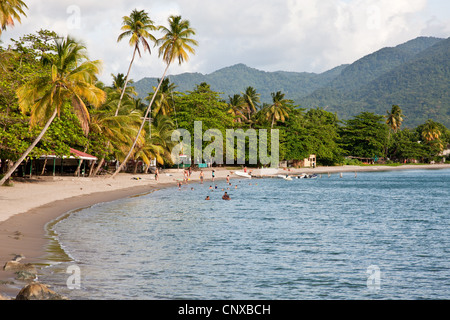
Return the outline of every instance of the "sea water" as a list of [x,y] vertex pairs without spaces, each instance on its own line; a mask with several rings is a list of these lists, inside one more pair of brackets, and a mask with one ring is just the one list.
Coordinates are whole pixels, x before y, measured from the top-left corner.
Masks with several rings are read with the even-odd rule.
[[[72,299],[293,299],[450,299],[450,217],[450,170],[401,170],[386,172],[346,172],[342,174],[323,174],[315,179],[295,179],[288,181],[279,178],[251,179],[232,177],[231,186],[222,181],[199,183],[159,190],[148,194],[96,205],[74,212],[51,227],[56,239],[69,257],[43,270],[39,280],[54,285],[54,289]],[[232,200],[220,199],[226,190]]]

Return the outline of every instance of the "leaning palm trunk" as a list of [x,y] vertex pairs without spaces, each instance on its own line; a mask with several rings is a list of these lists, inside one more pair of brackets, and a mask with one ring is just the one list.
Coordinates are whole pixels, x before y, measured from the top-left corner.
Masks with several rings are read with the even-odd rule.
[[132,59],[130,63],[126,77],[124,86],[119,100],[118,105],[116,109],[115,116],[117,116],[118,115],[122,99],[126,90],[127,85],[129,81],[129,76],[131,68],[135,58],[136,50],[137,52],[137,47],[135,47],[135,49],[133,53]]
[[112,176],[110,177],[114,178],[122,169],[127,162],[133,152],[137,142],[145,124],[147,116],[150,113],[151,107],[157,94],[164,79],[170,64],[168,64],[160,81],[153,95],[148,107],[144,116],[140,127],[138,131],[135,139],[130,149],[130,150],[124,160],[116,170]]
[[93,173],[90,174],[91,177],[91,175],[95,176],[97,175],[99,171],[102,167],[105,161],[105,157],[103,157],[98,164],[96,168]]
[[57,108],[55,108],[55,111],[45,125],[41,132],[20,158],[15,163],[8,171],[5,175],[0,181],[0,186],[4,184],[11,176],[18,167],[33,149],[42,138],[55,118],[57,114]]

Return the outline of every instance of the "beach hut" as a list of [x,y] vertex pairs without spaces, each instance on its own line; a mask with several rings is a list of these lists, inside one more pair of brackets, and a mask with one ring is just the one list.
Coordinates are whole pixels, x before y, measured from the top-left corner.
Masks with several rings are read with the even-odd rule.
[[316,160],[317,162],[316,155],[314,154],[310,154],[309,157],[305,158],[301,160],[292,160],[287,162],[288,166],[297,167],[313,167],[313,169],[316,165]]
[[[52,172],[53,176],[55,176],[57,172],[62,175],[72,174],[78,176],[85,176],[87,172],[86,173],[87,166],[91,169],[93,165],[98,159],[97,157],[91,155],[73,148],[70,148],[70,156],[57,156],[53,154],[47,155],[43,155],[38,159],[36,161],[35,170],[42,175]],[[30,175],[31,175],[33,168],[32,162],[30,162]]]

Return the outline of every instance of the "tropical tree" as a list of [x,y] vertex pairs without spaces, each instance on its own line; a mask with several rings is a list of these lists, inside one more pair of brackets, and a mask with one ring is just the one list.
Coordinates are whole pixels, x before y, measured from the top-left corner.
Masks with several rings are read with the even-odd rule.
[[[142,114],[140,110],[135,110],[135,104],[127,100],[122,106],[118,115],[114,115],[116,104],[107,102],[97,109],[91,111],[91,116],[89,137],[91,142],[91,148],[97,149],[95,153],[99,154],[100,160],[94,173],[96,175],[103,164],[108,155],[114,155],[114,158],[120,160],[124,158],[128,149],[131,145],[139,127]],[[108,94],[108,100],[111,98]]]
[[422,137],[424,141],[428,142],[439,139],[441,135],[441,132],[437,123],[430,119],[426,121],[426,122],[421,128],[421,137]]
[[[157,116],[158,114],[165,115],[170,115],[174,111],[173,106],[174,106],[173,97],[174,92],[176,85],[170,82],[169,78],[165,78],[162,82],[161,86],[159,90],[156,94],[157,96],[154,101],[155,107],[152,111],[152,116]],[[151,100],[156,91],[156,87],[153,86],[154,92],[149,94],[147,98],[148,101],[152,101]],[[158,79],[159,84],[160,79]]]
[[51,64],[51,73],[42,75],[23,85],[17,91],[20,109],[24,112],[30,112],[30,123],[32,127],[38,125],[45,123],[43,128],[37,137],[15,164],[10,169],[0,181],[2,186],[42,138],[55,118],[60,114],[63,107],[70,105],[77,117],[85,134],[88,134],[90,116],[84,100],[94,107],[100,106],[105,100],[106,96],[105,92],[95,86],[100,69],[101,61],[90,61],[87,55],[86,48],[68,36],[66,39],[56,40],[56,56]]
[[127,156],[122,164],[113,175],[112,178],[119,173],[123,165],[131,155],[136,144],[139,136],[144,126],[152,105],[165,77],[166,74],[169,67],[177,59],[180,65],[189,59],[189,53],[195,54],[193,46],[198,45],[197,41],[189,37],[195,34],[195,30],[190,27],[190,22],[187,20],[182,20],[181,16],[170,16],[168,19],[169,27],[160,26],[158,29],[164,33],[163,37],[157,40],[157,44],[160,45],[159,52],[159,56],[163,58],[163,61],[167,64],[162,77],[149,104],[141,124],[141,126],[134,142]]
[[396,133],[400,127],[403,121],[403,116],[401,108],[397,105],[392,105],[391,112],[387,111],[386,122],[387,125],[391,128],[394,133]]
[[421,133],[421,138],[423,139],[424,143],[428,148],[430,157],[434,156],[444,149],[444,144],[441,138],[442,134],[442,129],[438,123],[430,119],[421,126],[417,128]]
[[156,38],[149,32],[157,30],[157,28],[144,10],[139,11],[136,9],[134,9],[129,16],[123,16],[123,25],[121,29],[124,32],[120,34],[117,40],[119,42],[126,37],[130,37],[129,43],[134,49],[133,53],[123,87],[121,96],[118,103],[115,115],[119,114],[118,113],[125,90],[129,81],[129,76],[131,68],[135,58],[136,52],[141,56],[139,44],[142,44],[144,51],[147,50],[151,53],[150,46],[147,40],[152,40],[150,41],[156,42]]
[[342,147],[352,156],[368,158],[373,158],[385,156],[386,148],[385,149],[388,136],[389,128],[383,120],[383,116],[368,112],[363,112],[350,119],[345,122],[345,126],[341,128],[341,133],[340,131]]
[[243,97],[242,96],[238,94],[234,94],[233,96],[229,96],[229,100],[228,104],[229,108],[228,113],[230,113],[234,118],[234,122],[242,123],[242,120],[248,120],[243,111],[244,103]]
[[281,93],[281,90],[275,93],[271,93],[272,97],[272,104],[267,107],[263,110],[267,120],[271,120],[271,128],[273,128],[273,125],[278,121],[284,122],[289,116],[289,112],[291,108],[290,105],[293,101],[285,98],[285,94]]
[[19,0],[2,0],[0,3],[0,36],[2,32],[8,26],[14,26],[14,19],[21,23],[21,15],[26,16],[24,9],[28,9],[27,5],[23,1]]
[[250,86],[246,88],[245,92],[242,93],[243,101],[243,103],[246,109],[248,115],[247,119],[250,119],[252,114],[256,113],[257,111],[258,103],[260,103],[260,94],[258,94],[254,88]]

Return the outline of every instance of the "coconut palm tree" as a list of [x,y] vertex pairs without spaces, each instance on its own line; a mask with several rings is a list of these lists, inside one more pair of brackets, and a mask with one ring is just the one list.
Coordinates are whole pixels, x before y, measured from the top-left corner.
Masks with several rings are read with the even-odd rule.
[[428,120],[427,120],[423,127],[422,132],[421,134],[423,139],[428,142],[435,140],[440,138],[441,134],[438,124],[430,119]]
[[263,111],[266,116],[266,120],[271,120],[271,128],[273,128],[273,125],[278,121],[284,122],[289,116],[290,107],[287,105],[293,102],[293,101],[284,98],[285,94],[281,93],[281,90],[275,93],[271,93],[272,97],[272,104],[266,107],[264,111]]
[[[98,171],[103,165],[107,154],[114,154],[115,158],[120,160],[124,158],[129,147],[133,143],[133,138],[136,134],[139,128],[142,112],[135,109],[135,104],[133,103],[133,99],[125,100],[119,114],[115,117],[114,112],[117,105],[117,99],[114,101],[108,101],[99,108],[91,111],[90,133],[104,138],[105,147],[104,148],[105,152],[99,162],[96,169],[93,174],[96,175]],[[110,100],[110,95],[108,95],[108,100]]]
[[245,91],[245,92],[242,93],[243,97],[244,105],[247,111],[247,115],[248,115],[247,119],[250,119],[252,114],[257,112],[257,108],[259,103],[260,103],[260,96],[253,87],[247,87]]
[[229,96],[229,100],[228,105],[229,108],[228,113],[230,113],[234,118],[234,122],[242,123],[242,119],[243,120],[247,121],[249,119],[245,116],[243,108],[244,109],[245,108],[244,103],[242,96],[238,94],[234,94],[233,96]]
[[21,23],[21,19],[20,15],[26,16],[25,11],[24,13],[24,8],[28,9],[27,5],[23,1],[19,0],[2,0],[0,3],[0,36],[3,30],[5,30],[7,26],[14,26],[14,19]]
[[400,127],[403,121],[403,116],[401,108],[397,105],[392,105],[392,108],[390,112],[388,111],[387,110],[386,123],[392,129],[394,133],[396,133]]
[[[152,116],[157,116],[158,114],[165,115],[170,115],[173,111],[173,107],[174,103],[173,99],[173,95],[176,85],[170,82],[169,78],[165,78],[162,82],[154,102],[156,107],[152,111]],[[153,87],[154,91],[148,95],[147,100],[150,101],[155,93],[157,87]],[[160,80],[158,78],[158,83]]]
[[437,123],[430,119],[425,122],[422,128],[421,136],[424,141],[430,145],[434,145],[435,146],[441,151],[443,150],[444,146],[443,141],[442,143],[441,137],[442,133]]
[[26,151],[5,175],[0,181],[1,186],[6,181],[41,139],[55,118],[61,111],[64,105],[69,104],[78,118],[85,134],[88,134],[90,117],[88,110],[84,101],[95,107],[99,106],[105,101],[106,95],[104,91],[94,85],[97,80],[97,76],[100,72],[101,61],[89,61],[88,58],[86,48],[69,37],[62,39],[56,40],[56,57],[51,65],[51,72],[43,75],[23,85],[17,91],[20,109],[24,112],[29,111],[31,115],[30,120],[31,126],[44,124],[43,129]]
[[187,20],[182,20],[181,16],[170,16],[168,19],[169,27],[160,26],[158,29],[164,33],[163,37],[157,40],[157,44],[160,44],[159,52],[159,56],[163,58],[163,61],[167,64],[162,77],[149,104],[141,124],[141,126],[137,136],[127,156],[121,166],[115,172],[112,177],[118,174],[132,153],[138,138],[145,124],[145,122],[151,110],[151,107],[165,77],[169,67],[174,61],[178,60],[180,66],[184,61],[188,61],[189,57],[189,53],[195,54],[193,46],[198,44],[196,40],[189,38],[193,35],[195,35],[195,30],[190,27],[190,22]]
[[157,30],[157,28],[144,10],[139,11],[136,9],[134,9],[129,16],[123,16],[123,25],[121,29],[123,32],[118,36],[117,42],[119,42],[126,37],[130,37],[129,43],[134,49],[133,53],[123,87],[122,92],[116,111],[115,115],[119,114],[118,113],[125,90],[129,81],[129,76],[131,68],[135,58],[136,52],[141,56],[139,44],[142,44],[144,51],[147,50],[151,53],[150,46],[147,40],[152,40],[150,41],[156,42],[156,38],[149,32]]

